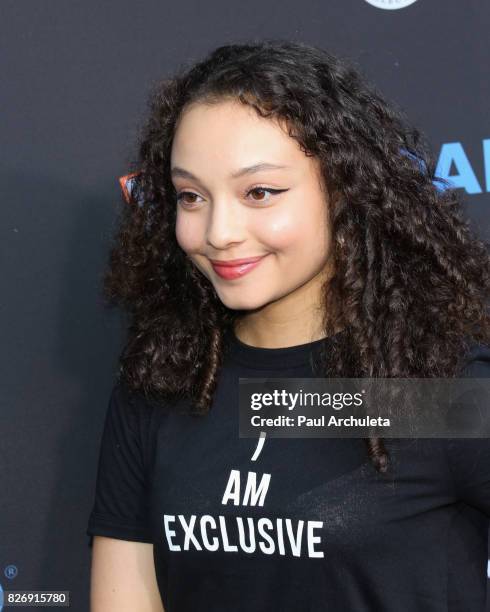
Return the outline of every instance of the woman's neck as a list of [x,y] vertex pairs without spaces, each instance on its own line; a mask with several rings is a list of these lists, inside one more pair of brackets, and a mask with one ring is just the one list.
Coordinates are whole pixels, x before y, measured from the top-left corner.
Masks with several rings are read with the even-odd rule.
[[319,325],[315,328],[299,325],[297,320],[289,322],[272,322],[267,320],[261,320],[249,321],[248,315],[235,324],[234,331],[237,338],[242,342],[249,345],[262,348],[280,348],[294,346],[311,342],[318,340],[326,336],[325,331]]

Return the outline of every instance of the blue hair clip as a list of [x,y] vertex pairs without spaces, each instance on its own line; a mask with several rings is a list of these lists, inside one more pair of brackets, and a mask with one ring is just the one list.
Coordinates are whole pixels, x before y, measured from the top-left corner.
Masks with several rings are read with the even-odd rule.
[[[405,148],[401,148],[400,152],[416,162],[418,165],[422,173],[427,173],[427,167],[423,159],[412,153]],[[443,191],[446,189],[451,188],[451,185],[449,184],[443,179],[436,177],[435,176],[432,182],[438,191]]]
[[[140,208],[144,207],[145,201],[141,193],[138,199],[135,195],[136,190],[135,188],[138,176],[142,173],[138,172],[134,172],[129,174],[119,177],[119,182],[125,201],[129,204],[135,204]],[[154,204],[150,203],[147,208],[147,219],[145,223],[145,228],[148,233],[151,225],[151,210]]]
[[136,179],[140,174],[140,172],[134,172],[129,174],[119,177],[119,182],[125,201],[129,204],[133,204],[137,203],[139,206],[143,206],[143,201],[136,202],[134,196]]

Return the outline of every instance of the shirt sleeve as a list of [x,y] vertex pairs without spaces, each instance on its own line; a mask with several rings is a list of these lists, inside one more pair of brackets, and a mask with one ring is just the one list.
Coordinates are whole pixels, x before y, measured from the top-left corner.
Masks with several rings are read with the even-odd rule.
[[99,535],[132,541],[152,542],[149,514],[147,478],[142,441],[141,429],[139,425],[138,406],[133,404],[123,383],[118,381],[112,389],[106,413],[99,453],[94,502],[88,521],[87,536]]
[[[490,438],[453,438],[445,440],[448,458],[458,496],[461,500],[478,509],[490,518]],[[490,378],[490,347],[485,345],[476,345],[472,349],[468,359],[462,371],[461,377]]]

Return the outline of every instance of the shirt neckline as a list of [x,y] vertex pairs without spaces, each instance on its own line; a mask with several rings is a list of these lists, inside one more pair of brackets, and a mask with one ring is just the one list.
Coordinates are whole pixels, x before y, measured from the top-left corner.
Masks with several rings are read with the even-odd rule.
[[311,364],[311,357],[319,351],[325,342],[329,341],[331,337],[326,337],[310,342],[292,346],[277,348],[266,348],[253,346],[242,342],[236,335],[233,329],[229,329],[227,333],[226,338],[229,357],[234,361],[251,368],[256,369],[279,369],[299,367],[303,367]]

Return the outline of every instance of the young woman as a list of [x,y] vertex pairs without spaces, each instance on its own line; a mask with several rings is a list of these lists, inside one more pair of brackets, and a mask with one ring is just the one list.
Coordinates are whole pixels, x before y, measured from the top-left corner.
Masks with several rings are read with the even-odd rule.
[[93,612],[131,610],[250,612],[401,612],[484,611],[485,605],[488,523],[490,514],[490,443],[489,439],[268,438],[258,453],[256,439],[238,437],[239,377],[488,377],[490,370],[488,299],[490,260],[486,245],[471,232],[456,192],[434,176],[436,162],[422,136],[347,61],[305,44],[272,40],[223,46],[192,67],[185,67],[155,87],[132,173],[129,206],[125,203],[104,286],[109,303],[121,305],[130,315],[129,332],[107,413],[100,454],[95,502],[86,532],[93,537],[91,599]]

